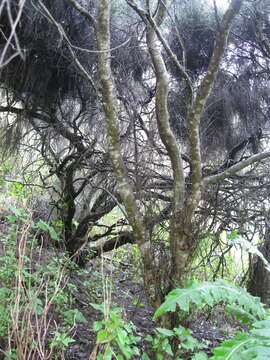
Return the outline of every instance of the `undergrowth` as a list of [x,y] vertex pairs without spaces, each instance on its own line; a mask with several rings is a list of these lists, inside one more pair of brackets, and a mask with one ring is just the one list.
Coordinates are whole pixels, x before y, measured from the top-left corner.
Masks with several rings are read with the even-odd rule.
[[[1,220],[0,265],[0,354],[4,360],[16,359],[21,360],[50,360],[65,359],[65,353],[71,343],[75,342],[76,324],[86,322],[85,316],[77,309],[73,294],[77,290],[75,285],[69,282],[69,274],[74,265],[61,253],[61,258],[55,251],[42,249],[42,242],[38,241],[35,234],[40,231],[49,235],[52,240],[58,241],[57,230],[49,223],[39,221],[34,223],[28,210],[24,208],[10,207],[10,214]],[[94,322],[93,330],[97,333],[96,344],[91,351],[90,360],[117,360],[134,359],[181,360],[185,359],[200,360],[210,359],[215,360],[265,360],[270,358],[270,323],[268,312],[257,298],[251,296],[242,288],[222,280],[200,283],[193,281],[185,288],[172,290],[167,296],[165,302],[155,311],[154,320],[158,320],[162,317],[167,316],[171,313],[177,313],[180,319],[190,312],[200,311],[206,306],[211,309],[217,305],[246,325],[248,330],[244,332],[238,332],[235,337],[222,343],[209,354],[206,350],[206,345],[199,342],[194,336],[191,330],[180,325],[172,329],[158,327],[144,339],[139,336],[136,328],[132,323],[127,321],[121,309],[112,303],[111,295],[112,287],[112,269],[109,277],[102,272],[96,278],[96,283],[87,285],[91,294],[85,307],[91,306],[102,313],[102,319]],[[94,290],[98,293],[95,300],[100,300],[100,293],[103,293],[103,302],[98,304],[90,304],[90,298],[95,299],[93,295]],[[171,345],[176,342],[178,346],[173,351]],[[142,340],[149,345],[142,348]]]
[[[78,310],[73,308],[73,299],[68,286],[68,277],[66,269],[68,265],[68,259],[59,259],[52,251],[47,253],[48,258],[44,258],[45,252],[33,234],[40,227],[39,223],[34,224],[27,210],[13,208],[10,215],[1,220],[0,261],[0,355],[6,360],[14,359],[21,360],[33,359],[38,360],[63,359],[65,351],[69,344],[74,341],[73,337],[76,322],[85,320],[83,316]],[[47,224],[47,231],[53,232],[51,225]],[[44,225],[39,229],[44,231]]]
[[[270,321],[268,317],[268,313],[259,299],[250,295],[242,288],[222,280],[212,282],[197,283],[193,281],[185,288],[172,290],[166,298],[165,302],[158,308],[154,315],[154,320],[171,312],[177,312],[180,318],[192,309],[197,311],[206,305],[213,307],[217,304],[223,304],[225,310],[234,316],[244,324],[248,324],[250,329],[246,332],[238,332],[236,337],[220,344],[217,348],[212,350],[211,360],[249,360],[254,359],[261,360],[270,358]],[[92,305],[106,315],[103,320],[94,323],[94,330],[98,332],[96,341],[100,346],[96,356],[97,360],[106,359],[110,360],[115,359],[121,360],[132,359],[134,355],[139,355],[141,360],[148,360],[152,359],[163,360],[171,359],[178,360],[188,359],[197,360],[204,360],[209,358],[208,354],[202,350],[207,346],[201,343],[192,335],[192,331],[180,325],[174,329],[156,328],[154,334],[147,336],[146,340],[150,342],[151,348],[150,355],[140,349],[138,344],[141,338],[134,336],[135,327],[131,324],[127,324],[122,317],[119,309],[110,309],[105,313],[106,303],[99,305]],[[175,340],[178,344],[177,350],[173,352],[171,345]]]

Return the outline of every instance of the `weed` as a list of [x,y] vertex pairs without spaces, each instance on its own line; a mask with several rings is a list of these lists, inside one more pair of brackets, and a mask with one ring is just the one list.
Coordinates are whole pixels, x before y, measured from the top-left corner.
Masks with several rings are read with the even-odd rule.
[[96,304],[91,304],[95,309],[100,311],[104,314],[104,319],[100,321],[96,321],[93,326],[93,330],[97,332],[97,336],[96,343],[102,345],[101,349],[97,358],[98,359],[106,359],[110,360],[114,357],[120,360],[123,359],[131,359],[135,355],[141,355],[137,344],[140,339],[140,337],[134,335],[135,326],[131,323],[127,323],[122,317],[121,310],[122,309],[118,308],[109,309],[109,304],[104,303],[100,305]]
[[[74,304],[74,299],[72,295],[73,286],[67,287],[68,279],[66,273],[67,261],[52,257],[50,261],[42,259],[42,248],[36,249],[37,245],[34,239],[29,236],[32,225],[32,221],[26,210],[12,208],[10,217],[8,215],[9,224],[3,232],[0,247],[0,338],[2,350],[6,360],[11,359],[24,360],[28,359],[45,360],[53,359],[57,356],[62,358],[66,348],[71,342],[72,338],[70,334],[77,322],[86,321],[80,311],[72,308]],[[45,228],[50,232],[50,227]]]

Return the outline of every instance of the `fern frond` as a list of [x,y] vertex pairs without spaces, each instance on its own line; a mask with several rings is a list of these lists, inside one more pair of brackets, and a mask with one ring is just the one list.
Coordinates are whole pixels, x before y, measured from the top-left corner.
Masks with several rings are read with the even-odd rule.
[[232,315],[239,320],[241,320],[242,324],[246,324],[250,322],[256,322],[257,320],[256,316],[253,315],[249,312],[242,308],[240,308],[236,306],[231,305],[227,305],[226,307],[226,311],[230,314]]
[[224,342],[218,347],[212,350],[213,356],[209,359],[214,360],[265,360],[270,359],[270,320],[266,320],[262,321],[254,322],[252,330],[248,333],[244,334],[240,333],[233,339]]
[[193,280],[188,287],[181,289],[175,289],[168,294],[165,301],[157,310],[154,315],[154,319],[155,319],[168,312],[175,312],[178,305],[180,311],[188,312],[191,306],[195,305],[199,308],[206,305],[213,306],[218,303],[223,302],[232,305],[237,308],[242,309],[246,314],[246,316],[250,315],[251,318],[258,320],[265,319],[266,315],[263,305],[258,298],[252,296],[243,289],[233,284],[231,284],[223,280],[218,280],[214,282],[208,282],[198,283]]

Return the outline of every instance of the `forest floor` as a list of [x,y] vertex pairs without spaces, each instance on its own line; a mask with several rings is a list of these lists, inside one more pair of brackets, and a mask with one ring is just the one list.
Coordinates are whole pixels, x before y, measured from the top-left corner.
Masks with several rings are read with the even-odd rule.
[[[90,355],[94,348],[96,343],[96,334],[93,330],[93,322],[102,320],[102,314],[91,306],[89,302],[101,303],[105,300],[104,295],[104,281],[109,289],[106,297],[110,297],[110,304],[111,308],[121,307],[122,316],[128,323],[132,322],[136,327],[136,335],[144,339],[147,335],[152,333],[155,325],[152,319],[153,311],[144,294],[142,285],[137,281],[133,281],[136,277],[135,271],[128,266],[115,265],[111,260],[104,260],[101,265],[100,259],[90,262],[84,272],[75,273],[71,275],[70,281],[77,287],[78,291],[75,295],[77,307],[83,314],[87,320],[87,323],[78,325],[74,336],[76,343],[71,344],[66,354],[66,360],[88,360]],[[91,292],[89,292],[89,284],[91,284]],[[146,345],[143,340],[141,347]]]
[[[143,286],[139,281],[136,272],[132,266],[122,266],[115,263],[108,258],[102,262],[98,259],[88,264],[84,272],[74,273],[69,280],[77,287],[78,291],[75,296],[78,308],[84,315],[88,323],[78,325],[74,334],[75,343],[71,344],[65,355],[65,360],[88,360],[92,352],[95,348],[96,340],[96,334],[93,330],[93,325],[94,321],[101,320],[102,314],[89,305],[89,295],[92,302],[101,303],[104,299],[102,283],[106,277],[109,283],[111,294],[111,307],[117,307],[121,308],[123,317],[128,323],[132,322],[136,327],[136,335],[141,337],[140,347],[144,349],[149,349],[149,343],[145,341],[145,337],[153,332],[156,325],[152,318],[154,312],[147,299],[144,293]],[[215,347],[225,340],[234,336],[241,328],[239,323],[225,313],[223,308],[215,308],[211,313],[207,307],[203,312],[194,314],[187,322],[188,327],[192,330],[193,335],[202,343],[206,344],[206,352],[210,353],[211,348]],[[92,289],[91,294],[89,294],[89,283],[91,283]],[[134,359],[140,359],[140,357],[134,357]]]

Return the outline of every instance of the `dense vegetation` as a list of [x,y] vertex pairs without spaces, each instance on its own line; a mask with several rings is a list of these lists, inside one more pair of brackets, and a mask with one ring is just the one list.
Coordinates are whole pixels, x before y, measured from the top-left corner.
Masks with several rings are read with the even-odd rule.
[[[0,27],[1,139],[2,161],[0,169],[1,203],[0,276],[0,349],[3,359],[181,359],[266,359],[269,355],[269,322],[266,308],[269,304],[269,149],[270,4],[267,0],[231,0],[226,11],[218,1],[121,0],[3,0],[0,5]],[[195,318],[209,320],[223,315],[232,328],[217,343],[204,341],[196,332]],[[81,354],[77,353],[80,336],[89,341]],[[140,325],[144,310],[149,325]],[[219,329],[223,320],[216,323]]]

